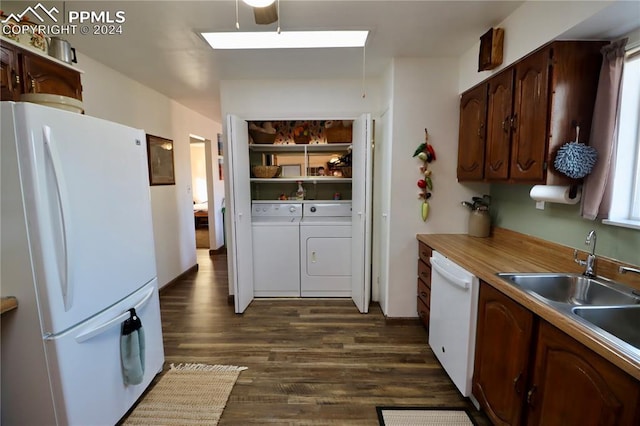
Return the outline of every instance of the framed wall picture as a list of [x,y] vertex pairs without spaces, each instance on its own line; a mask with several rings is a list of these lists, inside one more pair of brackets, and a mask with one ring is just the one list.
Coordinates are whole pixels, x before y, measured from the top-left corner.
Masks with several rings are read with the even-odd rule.
[[174,157],[173,146],[173,141],[160,137],[146,134],[147,144],[148,165],[149,173],[150,186],[159,185],[175,185]]

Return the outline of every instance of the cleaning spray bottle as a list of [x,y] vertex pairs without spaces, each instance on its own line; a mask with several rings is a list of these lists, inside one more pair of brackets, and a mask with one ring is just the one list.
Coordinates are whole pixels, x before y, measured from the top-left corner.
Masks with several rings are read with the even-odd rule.
[[297,200],[301,200],[305,199],[306,193],[306,191],[302,185],[302,181],[297,181],[298,187],[296,193],[296,198]]

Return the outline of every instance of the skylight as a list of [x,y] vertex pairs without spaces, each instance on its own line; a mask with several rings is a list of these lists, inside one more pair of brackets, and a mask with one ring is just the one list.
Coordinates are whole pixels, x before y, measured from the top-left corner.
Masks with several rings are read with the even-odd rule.
[[345,30],[343,31],[282,31],[279,35],[276,31],[268,32],[205,32],[201,34],[213,49],[276,49],[299,48],[325,48],[348,47],[364,47],[367,39],[368,31]]

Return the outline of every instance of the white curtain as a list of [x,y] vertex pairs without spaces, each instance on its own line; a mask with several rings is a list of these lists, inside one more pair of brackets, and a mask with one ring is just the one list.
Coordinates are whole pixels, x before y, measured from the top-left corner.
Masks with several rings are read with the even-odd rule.
[[582,207],[582,217],[592,220],[599,218],[607,218],[611,203],[611,197],[613,190],[613,178],[617,140],[618,113],[620,104],[621,86],[627,40],[626,38],[610,44],[602,48],[603,61],[600,73],[589,144],[598,151],[598,160],[592,172],[585,180]]

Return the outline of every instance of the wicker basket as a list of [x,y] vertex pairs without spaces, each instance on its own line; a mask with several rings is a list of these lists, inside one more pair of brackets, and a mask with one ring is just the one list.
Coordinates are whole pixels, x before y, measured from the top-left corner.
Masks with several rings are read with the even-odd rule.
[[252,139],[255,144],[272,144],[274,143],[276,138],[276,134],[267,133],[254,130],[249,130],[249,133]]
[[270,166],[258,165],[251,167],[251,171],[254,177],[259,178],[273,178],[279,176],[281,170],[280,166]]
[[325,131],[327,143],[352,143],[352,127],[337,126],[335,127],[326,128]]

